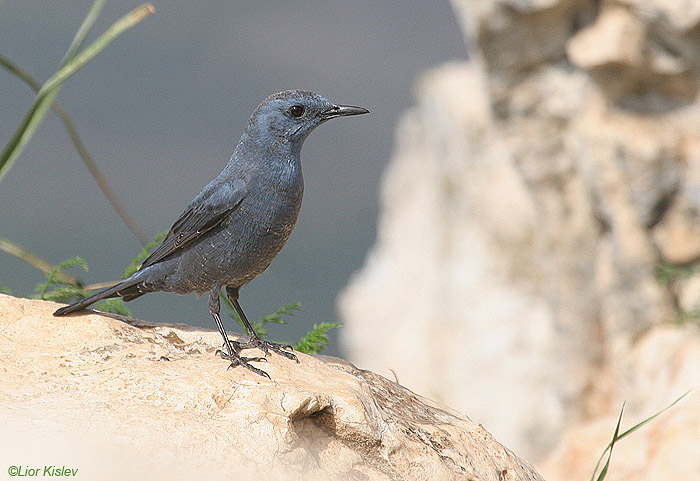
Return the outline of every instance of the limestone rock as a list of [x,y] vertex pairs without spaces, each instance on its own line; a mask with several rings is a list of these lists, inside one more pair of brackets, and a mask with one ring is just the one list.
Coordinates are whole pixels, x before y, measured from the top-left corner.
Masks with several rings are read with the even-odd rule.
[[694,30],[700,25],[700,4],[694,1],[682,0],[620,0],[619,3],[632,7],[637,13],[647,21],[654,21],[667,22],[671,28],[678,32],[685,34],[692,34]]
[[151,324],[113,315],[90,313],[57,318],[51,315],[57,304],[0,295],[0,341],[2,380],[0,384],[0,433],[3,470],[13,465],[32,467],[53,463],[79,469],[81,479],[157,479],[408,480],[542,480],[533,469],[500,444],[479,425],[458,414],[439,407],[375,373],[358,369],[339,359],[299,354],[300,364],[273,355],[264,366],[272,381],[240,368],[226,371],[225,363],[213,353],[220,344],[219,333],[178,325]]
[[565,46],[570,34],[572,27],[584,21],[593,5],[593,1],[583,0],[458,0],[452,2],[469,43],[477,46],[490,70],[505,76],[515,78],[532,67],[548,61],[558,61],[565,57]]
[[632,8],[623,2],[605,4],[595,21],[572,37],[567,44],[568,57],[577,66],[590,72],[606,95],[613,101],[639,109],[646,107],[653,109],[674,107],[692,101],[697,93],[696,55],[689,55],[683,51],[693,47],[665,25],[667,9],[659,8],[655,15],[649,15],[649,6],[632,0]]
[[659,248],[662,258],[670,263],[681,265],[690,263],[700,259],[700,209],[690,203],[690,196],[679,196],[662,220],[652,229],[654,244]]
[[[616,444],[607,480],[616,481],[650,481],[655,480],[694,481],[700,477],[700,394],[693,391],[677,404],[645,426]],[[700,374],[700,332],[696,326],[686,326],[682,328],[657,328],[642,337],[626,360],[628,374],[633,380],[638,396],[626,405],[621,430],[627,429],[665,408],[673,401],[697,385]],[[541,466],[542,473],[551,481],[564,481],[574,479],[589,479],[596,461],[612,437],[623,400],[618,399],[607,415],[573,427]]]
[[584,69],[589,70],[609,64],[621,64],[631,68],[638,68],[643,66],[645,34],[643,22],[623,7],[614,7],[601,14],[592,25],[582,30],[568,42],[567,47],[568,56],[574,64]]
[[657,274],[661,264],[683,264],[700,260],[700,102],[700,1],[452,0],[470,51],[470,62],[446,64],[422,75],[416,86],[416,106],[405,113],[397,129],[395,153],[383,179],[377,240],[364,265],[338,301],[345,324],[343,341],[351,360],[388,376],[391,368],[406,386],[470,414],[517,451],[533,458],[544,455],[570,425],[610,414],[610,399],[637,399],[641,395],[628,375],[627,361],[640,339],[658,326],[686,316],[681,283],[661,283]]
[[697,319],[700,315],[700,273],[695,272],[686,279],[680,280],[680,285],[678,289],[679,293],[678,299],[679,305],[683,312],[688,313],[693,317]]
[[[419,86],[419,105],[404,117],[399,127],[397,154],[384,179],[382,194],[386,210],[379,220],[379,242],[362,273],[348,288],[340,304],[347,322],[342,335],[354,358],[389,376],[394,369],[403,384],[449,405],[469,407],[480,421],[526,448],[541,437],[553,437],[561,421],[562,410],[550,392],[536,398],[529,395],[530,383],[549,386],[564,375],[562,364],[548,362],[555,354],[553,312],[536,294],[544,271],[535,263],[532,253],[535,225],[535,208],[522,180],[513,169],[511,153],[495,138],[496,132],[483,100],[477,95],[484,88],[478,69],[462,64],[451,64],[423,78]],[[538,428],[520,438],[516,429],[524,425]],[[494,380],[501,381],[496,394],[488,391]],[[513,362],[504,362],[503,352],[514,352]],[[374,311],[379,316],[372,322],[358,322],[371,317]]]

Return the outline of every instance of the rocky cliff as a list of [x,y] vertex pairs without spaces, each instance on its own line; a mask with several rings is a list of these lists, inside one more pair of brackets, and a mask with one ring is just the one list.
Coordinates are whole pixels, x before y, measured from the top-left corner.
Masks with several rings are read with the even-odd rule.
[[[640,368],[640,345],[666,326],[684,322],[697,323],[700,301],[700,140],[700,1],[452,0],[472,56],[469,62],[444,65],[422,76],[416,86],[416,106],[404,114],[397,131],[395,152],[384,178],[377,241],[364,266],[339,300],[345,323],[344,344],[353,361],[384,374],[391,370],[410,388],[468,413],[526,456],[542,457],[554,447],[570,426],[612,416],[610,435],[621,403],[628,400],[628,416],[649,415],[694,386],[680,383],[675,358],[658,357],[659,371],[668,374],[661,385]],[[696,329],[688,326],[678,338],[699,342]]]

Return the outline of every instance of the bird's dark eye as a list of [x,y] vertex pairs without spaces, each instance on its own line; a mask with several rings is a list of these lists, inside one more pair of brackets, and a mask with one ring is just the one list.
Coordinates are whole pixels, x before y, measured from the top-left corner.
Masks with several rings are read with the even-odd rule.
[[296,117],[300,117],[303,115],[304,111],[305,110],[303,106],[299,105],[295,105],[291,107],[290,106],[289,112],[291,116]]

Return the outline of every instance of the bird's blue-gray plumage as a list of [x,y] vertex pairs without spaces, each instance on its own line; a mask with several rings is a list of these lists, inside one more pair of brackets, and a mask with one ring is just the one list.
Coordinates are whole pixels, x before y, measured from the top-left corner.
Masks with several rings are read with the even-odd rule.
[[101,299],[120,296],[128,301],[149,292],[166,291],[181,294],[210,292],[209,306],[225,341],[227,352],[224,356],[235,365],[241,364],[259,373],[265,373],[245,362],[259,358],[241,358],[238,354],[241,348],[258,347],[266,351],[270,349],[293,358],[292,354],[280,350],[279,346],[261,341],[250,327],[249,334],[256,340],[243,345],[228,340],[218,317],[218,295],[223,286],[245,323],[249,327],[237,301],[239,289],[265,270],[284,245],[294,226],[302,203],[303,187],[300,153],[304,140],[315,127],[331,118],[366,113],[363,108],[335,105],[319,94],[291,89],[266,98],[253,113],[230,160],[222,172],[202,190],[173,225],[159,247],[154,250],[136,273],[112,287],[76,303],[57,310],[55,315],[63,315],[84,308]]

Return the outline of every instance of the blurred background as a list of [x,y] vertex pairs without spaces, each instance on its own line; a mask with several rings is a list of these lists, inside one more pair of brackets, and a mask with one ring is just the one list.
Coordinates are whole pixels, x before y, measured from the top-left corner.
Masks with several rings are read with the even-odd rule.
[[[298,300],[303,306],[291,325],[273,331],[275,339],[296,339],[314,323],[339,319],[345,323],[330,351],[468,415],[519,455],[535,462],[547,479],[589,479],[597,458],[612,436],[622,403],[626,402],[624,429],[654,414],[699,384],[700,359],[700,0],[547,0],[454,0],[448,2],[203,2],[155,4],[157,13],[118,39],[65,86],[59,96],[125,206],[150,237],[168,227],[187,204],[224,166],[251,111],[266,95],[292,86],[320,91],[334,101],[367,107],[373,114],[326,124],[309,137],[304,149],[305,203],[291,240],[269,269],[242,292],[242,305],[252,318]],[[51,115],[0,186],[0,202],[5,208],[0,233],[55,263],[80,254],[92,268],[82,279],[93,282],[117,278],[140,247],[107,203],[73,151],[59,122]],[[695,391],[616,449],[612,480],[700,479],[700,398]],[[0,51],[43,80],[54,71],[89,2],[0,3]],[[153,293],[129,305],[135,317],[213,327],[203,300]],[[0,137],[8,139],[31,103],[32,93],[11,76],[2,73]],[[18,295],[28,295],[43,275],[3,253],[0,264],[0,281]],[[136,4],[110,4],[101,17],[102,28]]]
[[[300,88],[319,92],[337,103],[365,106],[372,115],[325,125],[306,141],[302,158],[306,187],[303,207],[293,236],[270,268],[243,291],[241,302],[251,320],[271,313],[285,304],[300,302],[302,306],[287,327],[270,326],[273,339],[296,341],[316,323],[338,321],[334,299],[360,265],[375,236],[379,179],[391,152],[397,118],[412,102],[412,86],[418,72],[448,59],[466,58],[467,53],[449,2],[406,1],[393,3],[300,1],[242,2],[210,0],[154,2],[156,13],[114,41],[64,85],[57,99],[68,111],[86,145],[126,210],[149,238],[169,228],[195,195],[224,168],[253,109],[267,96],[283,89]],[[117,279],[142,247],[112,209],[76,153],[56,115],[51,113],[0,186],[0,205],[4,205],[0,234],[53,263],[80,255],[89,265],[89,272],[69,271],[88,284]],[[53,2],[1,2],[0,7],[0,51],[43,83],[56,69],[93,1],[67,1]],[[214,327],[203,299],[156,293],[129,304],[133,317]],[[33,91],[4,70],[0,70],[0,138],[5,145],[32,103]],[[0,283],[16,295],[29,296],[44,276],[29,265],[0,252]],[[108,1],[87,43],[140,1]],[[340,354],[335,332],[327,354]]]

